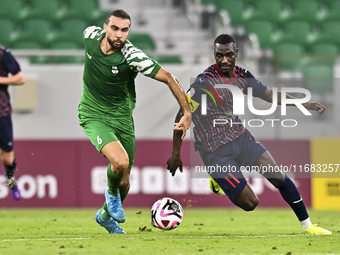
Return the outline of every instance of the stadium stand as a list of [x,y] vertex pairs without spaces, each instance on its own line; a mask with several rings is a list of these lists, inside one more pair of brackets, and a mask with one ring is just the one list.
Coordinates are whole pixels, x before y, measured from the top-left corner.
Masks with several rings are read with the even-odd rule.
[[339,49],[335,44],[327,43],[318,43],[320,44],[315,44],[311,46],[311,50],[310,52],[312,56],[314,56],[315,61],[321,64],[321,63],[329,66],[333,66],[335,63],[336,56],[340,55],[339,54]]
[[161,64],[183,64],[183,62],[180,56],[176,55],[156,55],[152,57]]
[[278,67],[285,70],[297,70],[301,68],[301,57],[303,57],[305,53],[304,47],[299,44],[289,43],[282,43],[274,46],[274,51],[275,63],[276,61]]
[[[320,54],[328,55],[323,63],[327,64],[332,63],[339,52],[340,44],[340,1],[330,0],[207,0],[201,0],[203,10],[209,5],[214,5],[216,13],[227,12],[230,19],[230,26],[243,28],[241,36],[247,37],[251,34],[256,34],[260,47],[273,52],[275,59],[280,59],[279,65],[282,70],[290,70],[301,69],[301,62],[310,63],[315,55],[316,60],[320,60]],[[84,28],[91,24],[102,26],[108,12],[100,9],[100,0],[15,0],[1,0],[0,5],[0,42],[10,48],[16,48],[26,46],[15,42],[20,39],[28,42],[30,46],[39,45],[39,49],[54,49],[55,45],[51,46],[52,42],[58,43],[65,42],[64,46],[76,44],[77,49],[83,49],[82,37],[73,35],[83,33]],[[154,39],[151,33],[140,31],[131,31],[129,38],[135,45],[162,62],[180,64],[183,56],[174,55],[170,56],[164,51],[157,53],[159,38]],[[303,61],[288,61],[288,56],[304,56]],[[325,47],[329,47],[329,55],[325,51]],[[291,49],[283,45],[294,45]],[[238,42],[242,43],[242,39],[237,38]],[[288,50],[285,54],[283,49]]]
[[0,44],[7,45],[12,45],[12,44],[17,36],[18,34],[16,31],[15,27],[15,23],[12,20],[8,19],[0,19]]
[[153,39],[150,34],[146,33],[130,33],[128,37],[129,40],[137,47],[144,51],[153,51],[156,49],[156,45],[154,40]]
[[271,48],[273,45],[273,41],[272,37],[275,32],[275,25],[270,22],[271,21],[261,20],[249,20],[245,25],[245,30],[248,35],[252,33],[256,34],[258,38],[261,47],[264,48]]
[[[308,80],[306,87],[316,93],[328,93],[332,91],[333,85],[330,79],[327,80],[325,85],[320,86],[320,79],[314,82],[315,78],[332,78],[334,66],[339,55],[340,43],[340,1],[334,0],[242,0],[215,0],[209,2],[215,5],[218,13],[227,12],[230,19],[230,25],[233,27],[244,27],[244,36],[250,39],[250,35],[255,34],[261,49],[265,50],[269,49],[273,54],[273,62],[277,71],[299,72]],[[263,56],[268,56],[267,51],[262,51]],[[204,5],[210,1],[205,0]]]
[[[244,21],[243,20],[243,13],[245,10],[246,6],[244,2],[243,1],[235,0],[225,0],[223,1],[218,1],[218,3],[216,3],[216,8],[217,6],[218,10],[223,10],[228,11],[229,16],[231,20],[231,24],[235,26],[239,25],[243,25]],[[232,11],[230,11],[231,9],[232,7]]]
[[316,0],[299,0],[297,1],[291,1],[291,10],[285,13],[286,14],[282,16],[282,22],[297,20],[302,21],[306,21],[312,23],[316,23],[317,21],[317,17],[318,13],[321,9],[320,7],[320,3]]
[[75,0],[66,0],[67,7],[63,12],[61,15],[61,19],[70,18],[79,19],[83,19],[87,21],[93,22],[97,21],[98,18],[105,17],[107,16],[107,12],[103,12],[99,7],[98,0],[81,0],[83,1]]
[[324,6],[326,10],[323,11],[319,13],[318,18],[319,22],[334,21],[340,21],[340,14],[339,16],[340,10],[340,1],[337,1],[334,0],[325,2],[324,3],[323,7]]
[[318,33],[313,41],[313,43],[328,42],[330,42],[336,44],[339,48],[340,46],[340,21],[326,21],[320,25],[320,33]]
[[[83,64],[84,62],[84,56],[52,56],[51,59],[51,63],[52,63],[61,64],[59,63],[68,64]],[[67,50],[72,50],[79,49],[79,45],[75,43],[71,42],[53,42],[55,43],[51,43],[50,48],[53,49],[62,50],[60,49]]]
[[316,64],[310,64],[312,65],[307,65],[303,68],[303,72],[305,80],[305,85],[308,90],[312,93],[324,94],[331,93],[332,93],[333,89],[333,67],[328,65]]
[[58,27],[54,32],[51,41],[56,42],[61,42],[74,43],[77,47],[79,49],[83,48],[82,33],[87,26],[91,24],[82,19],[64,19],[59,22],[59,26]]
[[288,21],[290,22],[285,22],[282,27],[281,29],[281,27],[274,32],[271,37],[271,42],[273,46],[274,46],[281,43],[292,43],[299,44],[303,47],[305,47],[306,51],[311,43],[313,34],[314,33],[313,28],[313,27],[309,22],[303,21]]
[[44,19],[25,19],[25,20],[22,24],[22,31],[17,35],[19,36],[15,39],[19,41],[35,42],[39,43],[43,45],[43,47],[47,47],[52,37],[53,28],[53,24],[48,20]]
[[[40,43],[36,42],[28,42],[20,41],[15,43],[14,43],[13,47],[16,49],[27,50],[36,50],[43,49],[43,47]],[[51,57],[49,56],[30,56],[29,59],[30,63],[33,64],[47,64],[51,62]]]
[[15,22],[21,21],[25,16],[26,12],[23,1],[19,0],[14,0],[16,1],[10,0],[1,0],[0,3],[0,17],[9,19]]
[[[63,45],[67,49],[83,49],[83,44],[81,34],[88,25],[97,25],[102,27],[109,11],[100,10],[99,0],[33,0],[2,0],[0,3],[0,42],[9,48],[18,49],[62,49]],[[141,33],[130,33],[129,37],[135,45],[145,51],[152,52],[156,50],[156,43],[150,34],[145,32]],[[53,63],[83,63],[81,58],[61,56],[60,58],[36,56],[37,57],[30,57],[31,63],[39,64],[52,62]],[[163,55],[158,57],[161,62],[168,63],[182,63],[181,57],[176,56]],[[16,43],[19,41],[24,43]]]
[[46,19],[52,22],[55,22],[60,19],[61,11],[61,2],[58,0],[48,0],[50,1],[42,0],[30,0],[27,5],[26,10],[25,19],[30,18],[39,18]]
[[246,9],[248,10],[243,13],[243,18],[244,22],[247,22],[257,20],[266,20],[272,23],[273,24],[278,24],[280,21],[280,16],[282,12],[282,4],[280,0],[259,0],[254,2],[253,3],[253,8]]

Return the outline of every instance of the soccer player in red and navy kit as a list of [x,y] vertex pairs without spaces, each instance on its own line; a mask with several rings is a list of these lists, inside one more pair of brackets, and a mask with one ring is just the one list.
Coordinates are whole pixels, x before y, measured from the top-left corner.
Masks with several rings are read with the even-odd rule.
[[[235,39],[226,33],[217,37],[214,42],[214,55],[216,63],[207,68],[204,72],[198,75],[188,91],[187,96],[191,109],[194,126],[195,150],[198,151],[205,166],[226,166],[234,171],[224,171],[210,173],[209,183],[212,190],[217,194],[225,193],[234,204],[246,211],[251,211],[255,209],[259,202],[257,197],[247,182],[240,170],[240,166],[259,167],[266,166],[272,169],[277,166],[272,156],[262,144],[258,142],[244,126],[238,116],[233,113],[233,95],[230,90],[216,84],[231,84],[241,90],[243,94],[247,94],[248,88],[252,88],[252,95],[268,102],[273,102],[273,91],[256,79],[248,70],[234,64],[238,54],[238,50]],[[303,201],[294,183],[282,172],[261,172],[266,179],[279,190],[284,200],[289,204],[301,223],[305,233],[317,235],[331,235],[331,232],[312,224]],[[181,131],[174,131],[173,149],[172,154],[167,163],[167,169],[174,175],[178,168],[182,169],[182,160],[180,155],[181,145]],[[325,107],[317,103],[306,102],[302,105],[308,110],[317,110],[317,118],[325,111]],[[225,119],[224,125],[216,125],[215,119]],[[278,104],[281,104],[281,92],[278,92]],[[176,117],[176,123],[182,115],[180,111]],[[288,100],[294,98],[287,95]],[[202,94],[206,99],[202,101]]]
[[[25,78],[17,61],[7,49],[1,46],[0,47],[0,157],[5,167],[5,171],[6,183],[9,187],[11,196],[16,200],[21,200],[21,195],[15,180],[14,177],[14,173],[16,169],[16,161],[13,149],[13,135],[12,122],[11,118],[12,110],[8,88],[9,85],[21,85],[25,83]],[[8,76],[9,73],[12,76]]]

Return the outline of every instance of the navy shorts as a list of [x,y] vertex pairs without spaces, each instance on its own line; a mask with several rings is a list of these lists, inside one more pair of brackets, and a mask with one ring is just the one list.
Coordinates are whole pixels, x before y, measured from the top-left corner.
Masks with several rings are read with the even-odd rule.
[[223,145],[213,152],[209,152],[200,150],[200,154],[205,166],[215,166],[215,172],[210,172],[210,176],[216,181],[230,200],[234,203],[243,190],[247,183],[240,169],[240,166],[252,166],[257,160],[267,149],[253,137],[249,131],[245,129],[245,132],[239,137],[231,142]]
[[6,152],[10,152],[13,151],[13,135],[12,124],[11,115],[8,116],[0,117],[0,149]]

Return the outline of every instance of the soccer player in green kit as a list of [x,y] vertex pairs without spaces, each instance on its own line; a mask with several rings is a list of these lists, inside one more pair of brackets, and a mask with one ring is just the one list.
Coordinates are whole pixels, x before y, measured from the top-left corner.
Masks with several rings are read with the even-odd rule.
[[139,72],[146,76],[150,77],[167,84],[179,103],[185,115],[175,125],[174,130],[183,130],[183,139],[191,121],[190,111],[185,94],[178,81],[172,74],[161,67],[159,63],[149,57],[131,43],[127,38],[130,29],[131,21],[129,14],[122,10],[114,10],[108,16],[102,28],[94,26],[88,27],[83,34],[85,49],[85,64],[83,76],[83,90],[78,110],[79,122],[85,133],[92,143],[109,161],[107,172],[108,185],[104,191],[105,203],[95,216],[96,222],[110,233],[125,234],[125,231],[117,224],[125,222],[125,217],[122,203],[129,191],[129,177],[135,154],[135,140],[134,125],[132,115],[136,100],[135,85],[134,80]]

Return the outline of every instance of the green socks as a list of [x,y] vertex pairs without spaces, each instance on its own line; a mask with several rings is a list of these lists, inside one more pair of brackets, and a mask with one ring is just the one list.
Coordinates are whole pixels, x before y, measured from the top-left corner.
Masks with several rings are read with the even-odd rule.
[[103,206],[100,210],[99,214],[102,219],[109,219],[112,217],[107,213],[107,209],[106,200]]
[[[100,217],[103,219],[110,219],[111,217],[107,212],[107,205],[106,201],[105,201],[102,208],[100,210]],[[130,185],[125,193],[121,192],[120,191],[121,200],[122,204],[124,200],[128,194],[128,193],[130,189]]]
[[120,184],[123,178],[124,177],[119,177],[112,172],[111,169],[111,164],[109,164],[107,168],[107,174],[108,188],[109,186],[108,193],[110,193],[112,195],[117,195],[118,193]]
[[[120,192],[121,200],[122,204],[128,194],[128,193],[130,189],[130,185],[128,188],[126,192],[121,192],[119,189],[120,184],[123,178],[124,177],[119,177],[112,173],[111,168],[111,164],[109,164],[107,170],[108,187],[109,187],[108,191],[111,195],[115,195],[118,194],[118,190]],[[102,208],[100,210],[100,217],[103,219],[110,219],[111,217],[108,213],[106,201],[105,201]]]

